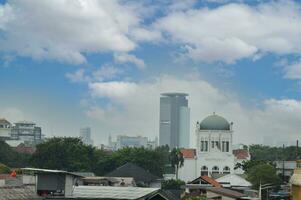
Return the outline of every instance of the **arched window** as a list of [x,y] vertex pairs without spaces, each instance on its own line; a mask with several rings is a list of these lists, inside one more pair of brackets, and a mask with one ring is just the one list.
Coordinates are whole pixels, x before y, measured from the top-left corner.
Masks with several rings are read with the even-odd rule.
[[223,174],[230,174],[230,168],[227,166],[226,165],[223,169]]
[[205,176],[203,175],[208,176],[208,167],[206,166],[202,166],[201,169],[201,176]]
[[212,174],[219,174],[219,167],[215,166],[212,168]]

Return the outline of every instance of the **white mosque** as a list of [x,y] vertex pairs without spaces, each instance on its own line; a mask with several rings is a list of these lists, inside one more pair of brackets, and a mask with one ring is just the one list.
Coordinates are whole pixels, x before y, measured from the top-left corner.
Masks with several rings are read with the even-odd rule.
[[[183,149],[182,152],[185,159],[183,167],[179,169],[179,179],[186,181],[191,181],[198,177],[205,175],[212,177],[216,174],[234,174],[234,168],[237,161],[237,156],[233,154],[232,146],[233,128],[232,130],[233,122],[229,123],[226,119],[214,113],[213,114],[205,118],[201,123],[197,122],[196,127],[196,134],[197,142],[196,149]],[[240,158],[248,160],[250,157],[242,158],[240,155]],[[249,154],[247,151],[247,157]]]

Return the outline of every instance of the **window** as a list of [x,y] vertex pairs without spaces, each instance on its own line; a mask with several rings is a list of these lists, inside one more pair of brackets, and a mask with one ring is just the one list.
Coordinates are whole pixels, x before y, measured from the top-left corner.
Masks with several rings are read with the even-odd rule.
[[201,141],[201,147],[200,151],[203,152],[207,152],[208,150],[208,141]]
[[204,175],[208,176],[208,167],[206,166],[202,166],[201,171],[201,176],[205,176]]
[[224,151],[229,152],[229,141],[227,141],[226,144],[226,150]]
[[227,166],[226,165],[223,169],[223,174],[230,174],[230,168]]
[[219,168],[216,166],[215,165],[212,169],[212,174],[219,174]]

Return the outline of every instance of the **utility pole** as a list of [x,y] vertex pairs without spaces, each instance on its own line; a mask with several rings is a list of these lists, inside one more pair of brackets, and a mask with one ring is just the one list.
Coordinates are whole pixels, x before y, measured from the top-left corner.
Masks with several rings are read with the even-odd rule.
[[285,154],[284,153],[285,147],[284,143],[283,146],[283,153],[282,151],[283,157],[283,161],[282,165],[283,163],[282,168],[282,181],[284,184],[284,180],[285,176],[284,174],[285,172],[285,168],[284,170],[285,166]]

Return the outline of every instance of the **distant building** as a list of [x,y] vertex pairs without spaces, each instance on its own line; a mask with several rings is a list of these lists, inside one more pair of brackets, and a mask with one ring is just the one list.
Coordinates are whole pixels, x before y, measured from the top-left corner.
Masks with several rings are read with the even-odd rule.
[[1,118],[0,121],[0,140],[3,140],[10,139],[11,135],[11,130],[12,126],[10,122],[3,118]]
[[89,127],[83,127],[85,128],[81,128],[80,131],[80,137],[82,140],[84,144],[89,145],[93,145],[93,140],[91,138],[91,128]]
[[15,123],[11,130],[11,140],[20,140],[27,144],[32,144],[34,145],[40,143],[42,140],[42,132],[41,127],[37,127],[35,123],[33,122],[25,121],[22,121]]
[[188,94],[182,93],[162,93],[160,99],[160,121],[159,140],[160,146],[167,145],[171,148],[179,147],[182,148],[188,148],[190,141],[190,110],[188,106],[188,102],[187,98]]
[[136,136],[118,135],[115,142],[114,140],[113,142],[111,135],[109,137],[108,145],[107,149],[112,150],[116,150],[121,149],[125,147],[143,147],[147,148],[154,149],[158,146],[158,141],[157,137],[154,141],[148,139],[147,137],[140,136]]
[[[249,161],[251,160],[251,156],[248,149],[238,148],[240,149],[234,149],[233,152],[235,159],[235,165],[241,164],[239,165],[243,164],[243,162]],[[235,171],[236,174],[244,174],[244,170],[241,168],[236,168]]]

